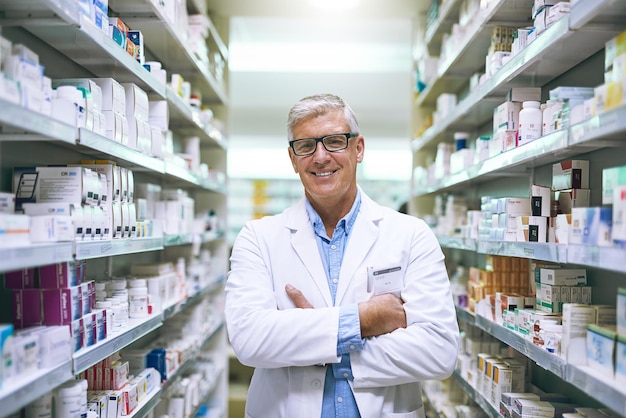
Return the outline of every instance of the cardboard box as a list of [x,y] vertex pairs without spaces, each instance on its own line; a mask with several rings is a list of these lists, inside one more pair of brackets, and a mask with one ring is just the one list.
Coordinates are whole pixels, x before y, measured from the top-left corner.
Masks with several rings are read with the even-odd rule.
[[573,286],[586,285],[587,283],[586,269],[562,269],[540,268],[539,275],[540,279],[540,283],[544,284],[560,286]]
[[617,186],[626,186],[626,166],[621,166],[617,167],[607,168],[602,170],[602,204],[613,204],[613,189]]
[[589,189],[589,161],[585,160],[568,160],[553,164],[552,175],[552,189],[555,190],[582,189]]
[[571,222],[569,240],[569,244],[579,244],[601,246],[612,246],[612,209],[608,207],[577,207],[572,209]]
[[586,347],[587,365],[591,367],[598,372],[607,376],[613,376],[614,366],[613,361],[617,335],[615,330],[606,326],[602,327],[594,324],[589,324],[587,328],[586,343]]
[[552,200],[553,202],[552,193],[550,187],[532,184],[531,187],[531,216],[540,216],[547,217],[554,216],[557,214],[552,212]]
[[580,207],[586,207],[590,206],[590,189],[569,189],[567,190],[562,190],[554,192],[555,199],[558,203],[558,213],[568,214],[571,213],[573,208]]
[[517,216],[517,241],[522,242],[547,242],[547,232],[548,218],[540,216]]
[[561,342],[561,351],[562,355],[568,363],[578,365],[587,365],[586,347],[587,326],[594,323],[596,314],[595,310],[592,306],[580,304],[570,304],[563,304],[562,324],[563,334]]

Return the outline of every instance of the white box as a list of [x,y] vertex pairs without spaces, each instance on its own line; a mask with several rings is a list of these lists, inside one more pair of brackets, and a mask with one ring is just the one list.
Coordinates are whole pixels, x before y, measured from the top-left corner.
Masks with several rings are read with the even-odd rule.
[[552,189],[555,190],[582,189],[589,189],[589,161],[585,160],[568,160],[553,164],[552,175]]
[[531,214],[534,216],[551,217],[552,193],[550,187],[540,185],[533,184],[531,187]]
[[112,78],[93,78],[92,80],[98,85],[100,86],[102,93],[102,111],[112,111],[121,115],[126,115],[126,94],[124,86]]
[[517,222],[517,241],[522,242],[547,242],[547,230],[548,218],[541,216],[533,216],[521,215],[516,218]]
[[53,215],[42,215],[40,216],[30,216],[30,239],[32,243],[43,242],[50,242],[73,241],[75,237],[75,229],[71,216]]
[[583,365],[587,365],[586,352],[586,345],[587,325],[595,322],[595,310],[592,306],[580,304],[564,304],[562,316],[563,334],[561,344],[561,351],[562,355],[569,364]]
[[124,113],[128,119],[135,118],[142,121],[149,121],[149,102],[147,93],[134,83],[122,83],[122,85],[125,90],[125,100],[126,104]]
[[590,204],[590,189],[570,189],[568,190],[561,190],[554,192],[556,201],[558,202],[558,211],[565,214],[572,213],[572,208],[588,207]]
[[601,246],[612,246],[612,209],[609,207],[576,207],[572,209],[569,242],[571,244],[579,244]]
[[594,324],[589,324],[587,328],[586,345],[587,365],[591,367],[596,371],[607,376],[613,376],[614,366],[613,360],[616,343],[616,334],[615,330],[607,326],[598,326]]
[[529,198],[506,197],[498,199],[498,213],[505,213],[511,215],[530,215],[531,211],[530,202]]
[[494,133],[507,130],[512,130],[516,131],[519,127],[519,113],[522,107],[522,103],[518,102],[505,102],[495,108],[493,112],[493,131]]
[[587,283],[586,269],[571,269],[559,268],[555,269],[549,268],[540,268],[539,277],[541,282],[539,283],[560,286],[577,286],[586,285]]
[[618,167],[607,168],[602,170],[602,204],[613,204],[613,191],[614,187],[619,186],[626,186],[626,166],[620,166]]
[[149,101],[149,118],[148,122],[152,125],[157,127],[161,129],[161,131],[167,131],[169,128],[169,107],[168,102],[164,100],[158,101]]
[[617,186],[614,188],[613,199],[612,232],[612,239],[615,244],[622,247],[626,247],[626,186]]

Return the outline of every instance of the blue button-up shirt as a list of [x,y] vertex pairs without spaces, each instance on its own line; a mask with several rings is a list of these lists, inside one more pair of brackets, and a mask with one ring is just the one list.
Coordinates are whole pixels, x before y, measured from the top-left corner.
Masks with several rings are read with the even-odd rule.
[[[350,361],[349,353],[364,348],[360,334],[360,326],[357,303],[340,307],[339,324],[337,344],[337,355],[341,356],[341,362],[327,366],[323,397],[322,418],[342,417],[347,418],[360,417],[357,405],[349,383],[353,378]],[[318,247],[325,268],[334,306],[338,287],[340,269],[349,236],[359,211],[361,200],[360,191],[349,213],[340,220],[336,226],[331,239],[327,236],[324,225],[320,217],[307,200],[306,205],[308,215],[316,234]]]

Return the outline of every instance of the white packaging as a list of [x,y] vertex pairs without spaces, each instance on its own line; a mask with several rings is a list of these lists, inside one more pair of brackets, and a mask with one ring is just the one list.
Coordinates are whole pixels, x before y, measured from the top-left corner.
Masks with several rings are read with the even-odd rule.
[[625,248],[626,244],[626,186],[615,186],[613,190],[613,204],[612,227],[612,239],[615,244]]
[[525,101],[519,115],[518,146],[531,142],[541,137],[542,133],[542,112],[540,109],[540,103],[537,101]]
[[553,164],[552,175],[552,189],[555,190],[582,189],[589,189],[589,161],[585,160],[568,160]]
[[111,111],[121,115],[126,115],[126,94],[124,86],[112,78],[93,78],[92,80],[101,88],[102,98],[102,111]]
[[609,326],[598,326],[594,324],[589,324],[587,329],[586,344],[587,365],[591,367],[596,371],[607,376],[613,376],[614,366],[613,360],[616,343],[616,333],[614,328]]
[[564,304],[562,317],[563,333],[561,347],[562,354],[569,364],[586,365],[586,343],[587,325],[595,321],[595,312],[594,308],[588,305],[576,304]]
[[587,280],[586,269],[547,268],[541,267],[539,273],[539,278],[541,283],[550,285],[563,286],[579,286],[587,284]]
[[550,217],[551,215],[552,195],[550,187],[533,184],[531,187],[531,214],[534,216]]
[[78,381],[71,381],[55,389],[55,397],[54,408],[56,417],[73,418],[81,418],[81,414],[82,400],[81,396],[82,392],[82,388]]
[[558,203],[558,212],[566,214],[572,213],[573,208],[582,208],[590,206],[590,189],[569,189],[567,190],[559,190],[554,193],[555,199]]
[[45,242],[52,242],[73,241],[75,237],[75,229],[71,216],[47,215],[43,215],[41,216],[30,216],[30,239],[32,243]]
[[548,218],[541,216],[533,216],[521,215],[516,217],[517,223],[516,234],[518,242],[547,242],[547,224]]
[[519,114],[523,105],[518,102],[505,102],[495,108],[494,107],[493,120],[493,133],[509,130],[517,131],[519,127]]
[[149,101],[149,118],[148,122],[153,126],[158,127],[162,131],[167,131],[169,128],[169,106],[167,101],[163,100],[159,101]]
[[612,246],[612,208],[608,207],[576,207],[572,208],[570,234],[569,237],[569,243],[574,244],[580,244],[600,246]]

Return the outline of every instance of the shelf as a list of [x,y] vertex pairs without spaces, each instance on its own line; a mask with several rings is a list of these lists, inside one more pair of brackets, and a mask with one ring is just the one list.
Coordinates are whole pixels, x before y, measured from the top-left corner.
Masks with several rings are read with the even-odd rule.
[[184,310],[188,307],[194,304],[198,301],[202,299],[208,294],[212,293],[221,283],[221,281],[217,280],[216,281],[199,290],[193,294],[186,299],[168,307],[164,309],[163,314],[163,319],[164,321],[174,316],[178,313]]
[[17,412],[23,407],[49,392],[63,383],[73,378],[72,369],[72,362],[69,360],[53,368],[40,370],[35,373],[20,377],[13,377],[4,381],[4,385],[0,392],[0,410],[4,416]]
[[457,381],[463,390],[471,399],[475,401],[482,410],[486,413],[488,417],[493,418],[500,418],[501,416],[497,410],[484,397],[484,396],[477,391],[461,376],[456,369],[453,374],[453,378]]
[[579,146],[587,148],[597,143],[607,146],[618,146],[623,145],[626,132],[626,104],[619,107],[608,111],[578,124],[571,126],[569,130],[569,142],[571,146]]
[[598,25],[606,26],[611,25],[617,26],[623,28],[623,24],[626,18],[626,10],[622,0],[596,0],[592,2],[588,1],[579,1],[572,5],[570,13],[570,27],[575,30],[585,26]]
[[84,348],[75,353],[73,361],[74,365],[73,370],[76,375],[135,341],[162,326],[162,314],[156,314],[146,319],[135,319],[131,318],[129,321],[129,328],[106,339],[90,347]]
[[483,19],[479,22],[474,20],[466,26],[466,33],[462,45],[459,45],[456,54],[447,58],[445,62],[440,61],[437,79],[433,81],[431,86],[424,91],[419,99],[421,105],[434,105],[438,96],[443,93],[453,93],[465,83],[471,75],[484,69],[487,51],[491,41],[493,26],[498,25],[507,25],[524,26],[530,23],[530,15],[533,2],[529,0],[503,0],[493,4],[490,10],[482,10]]
[[60,141],[69,144],[75,144],[77,135],[77,131],[75,127],[53,119],[49,116],[27,109],[20,105],[9,102],[0,98],[0,125],[9,126],[13,129],[3,128],[0,135],[0,141],[6,141],[51,140]]
[[226,149],[226,143],[221,134],[217,135],[217,131],[211,126],[202,126],[197,113],[178,96],[169,86],[166,90],[166,97],[170,105],[170,129],[175,129],[178,134],[185,137],[196,136],[200,137],[202,143],[211,146],[217,146]]
[[154,251],[163,249],[163,237],[152,237],[150,238],[128,238],[99,241],[84,241],[76,242],[75,255],[77,260],[81,260],[120,255],[142,252]]
[[123,21],[132,29],[141,30],[145,40],[145,48],[153,53],[164,66],[168,74],[179,73],[192,84],[192,90],[201,92],[204,102],[226,104],[227,100],[224,86],[219,84],[215,77],[210,73],[208,61],[204,62],[192,52],[189,49],[184,39],[173,27],[165,11],[147,0],[109,0],[109,8],[119,14]]
[[465,238],[452,236],[437,236],[438,241],[442,247],[453,249],[458,249],[470,251],[476,251],[477,247],[477,240],[469,238]]
[[626,273],[626,265],[624,261],[626,258],[626,249],[614,247],[606,247],[575,245],[568,245],[567,254],[567,259],[568,263],[577,264],[625,273]]
[[471,325],[475,325],[475,314],[464,308],[457,306],[455,306],[456,311],[457,315],[457,319]]
[[129,418],[143,418],[147,417],[158,404],[161,400],[161,389],[153,389],[147,396],[137,407],[132,413],[127,416]]
[[59,243],[39,244],[32,244],[26,247],[20,247],[0,248],[0,258],[2,262],[0,265],[0,272],[4,272],[39,266],[59,263],[73,260],[74,250],[74,242],[57,242]]
[[165,165],[165,173],[170,177],[168,181],[170,183],[183,185],[183,187],[193,187],[197,189],[201,189],[218,193],[225,193],[226,188],[225,184],[216,180],[206,179],[204,180],[199,178],[186,168],[166,162]]
[[[503,102],[507,91],[513,86],[542,86],[604,48],[605,43],[620,31],[613,27],[602,27],[586,28],[575,31],[569,30],[569,19],[563,18],[551,26],[526,48],[514,57],[488,80],[471,92],[454,108],[444,122],[432,126],[420,137],[415,139],[412,144],[413,151],[426,150],[434,150],[439,142],[447,140],[446,134],[456,131],[474,130],[491,120],[494,108]],[[421,99],[421,104],[434,103],[438,94],[430,98]],[[479,54],[484,61],[487,48]],[[440,78],[438,82],[447,83],[446,78]]]
[[[2,26],[21,26],[66,56],[98,77],[111,77],[120,82],[132,82],[136,84],[148,93],[153,93],[161,97],[165,97],[165,85],[161,83],[137,61],[111,39],[108,34],[99,28],[81,13],[76,16],[65,14],[62,22],[44,18],[31,17],[28,12],[13,6],[14,1],[2,0],[0,5],[7,15],[7,19],[2,20]],[[40,0],[28,2],[39,9],[47,8],[47,1]],[[54,73],[54,68],[49,65],[47,69],[51,72],[51,77],[58,78]],[[85,53],[85,49],[89,49],[89,53]],[[52,2],[50,8],[55,7]]]
[[440,52],[441,44],[444,33],[448,33],[450,30],[453,24],[458,22],[460,9],[462,1],[460,0],[448,0],[440,4],[437,18],[427,26],[424,37],[424,41],[431,56],[438,56]]
[[163,243],[164,247],[184,245],[191,244],[194,236],[191,234],[168,234],[164,236]]
[[506,256],[529,258],[557,263],[567,263],[567,245],[551,243],[517,242],[487,241],[480,240],[477,245],[477,252],[479,253]]
[[162,160],[152,157],[134,149],[88,130],[81,128],[79,132],[78,144],[84,146],[82,153],[93,155],[101,159],[110,159],[118,162],[123,161],[125,167],[138,171],[151,171],[155,173],[163,173],[165,170],[165,164]]
[[551,353],[527,340],[523,336],[496,323],[486,318],[476,315],[475,320],[476,326],[513,348],[539,365],[562,379],[566,378],[566,362],[563,358]]
[[566,380],[601,403],[622,415],[626,415],[626,391],[623,386],[621,388],[605,374],[599,374],[599,372],[588,366],[584,366],[568,365]]

